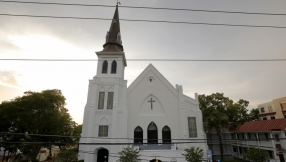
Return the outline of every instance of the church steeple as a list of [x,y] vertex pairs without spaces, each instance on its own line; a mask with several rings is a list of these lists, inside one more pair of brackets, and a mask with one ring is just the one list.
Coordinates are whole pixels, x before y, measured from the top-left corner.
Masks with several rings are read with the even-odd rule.
[[118,9],[118,5],[117,3],[115,11],[111,24],[110,28],[106,35],[106,41],[104,45],[103,46],[104,48],[102,52],[123,52],[123,48],[121,38],[120,27],[119,16]]

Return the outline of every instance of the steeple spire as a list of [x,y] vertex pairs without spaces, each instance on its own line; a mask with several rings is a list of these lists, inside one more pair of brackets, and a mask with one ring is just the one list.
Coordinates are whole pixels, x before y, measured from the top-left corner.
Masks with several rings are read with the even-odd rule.
[[118,7],[118,3],[117,3],[115,11],[111,24],[110,28],[106,35],[106,41],[104,45],[102,46],[104,47],[103,52],[123,52],[123,48],[121,39],[120,26],[119,18]]

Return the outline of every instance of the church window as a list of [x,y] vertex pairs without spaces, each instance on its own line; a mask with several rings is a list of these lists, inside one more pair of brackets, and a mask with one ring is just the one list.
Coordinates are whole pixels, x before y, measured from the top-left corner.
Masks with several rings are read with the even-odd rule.
[[111,73],[112,74],[116,74],[117,66],[117,62],[115,60],[112,62]]
[[98,109],[103,109],[104,107],[104,100],[105,92],[99,92],[98,106]]
[[162,132],[162,142],[165,143],[171,143],[171,132],[169,127],[168,126],[164,126],[166,127],[163,127]]
[[139,144],[141,143],[142,145],[143,141],[143,129],[142,128],[138,126],[138,128],[137,126],[135,130],[134,131],[134,143]]
[[105,74],[107,73],[108,63],[106,60],[103,62],[102,69],[102,73]]
[[149,124],[148,129],[147,135],[148,141],[148,143],[158,143],[158,136],[157,125],[156,127],[155,122],[154,124],[153,122]]
[[98,137],[108,137],[108,125],[99,125]]
[[196,121],[196,117],[188,117],[188,121],[189,133],[189,137],[197,137],[197,132]]
[[114,92],[108,92],[108,98],[107,105],[107,109],[113,109],[113,100]]

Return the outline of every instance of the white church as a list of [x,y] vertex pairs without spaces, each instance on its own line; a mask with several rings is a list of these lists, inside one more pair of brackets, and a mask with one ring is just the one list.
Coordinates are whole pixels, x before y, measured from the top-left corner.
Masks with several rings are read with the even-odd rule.
[[207,159],[207,150],[206,135],[203,130],[202,113],[199,107],[198,96],[196,92],[194,99],[183,94],[183,89],[181,85],[174,86],[150,63],[137,78],[127,88],[127,80],[124,80],[124,71],[127,63],[121,39],[118,7],[117,5],[109,31],[106,36],[106,41],[101,52],[96,52],[98,58],[97,73],[89,82],[87,102],[85,107],[84,114],[83,127],[80,141],[79,154],[79,160],[84,160],[84,162],[116,162],[119,158],[119,152],[124,148],[129,147],[140,150],[140,157],[141,161],[153,162],[157,161],[162,162],[185,162],[185,158],[182,154],[185,148],[198,147],[204,150],[204,159]]

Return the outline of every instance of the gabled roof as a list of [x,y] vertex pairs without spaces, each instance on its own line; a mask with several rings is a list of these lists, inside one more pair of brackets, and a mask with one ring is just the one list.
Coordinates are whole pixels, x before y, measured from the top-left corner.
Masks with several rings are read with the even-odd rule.
[[174,96],[178,97],[178,93],[175,88],[154,66],[150,63],[136,79],[131,83],[127,89],[127,96],[131,93],[144,78],[151,72],[155,74],[158,78],[166,87]]
[[255,121],[247,122],[240,126],[239,126],[234,130],[231,132],[265,132],[278,131],[282,131],[286,129],[286,119],[284,118],[282,119],[267,120]]

